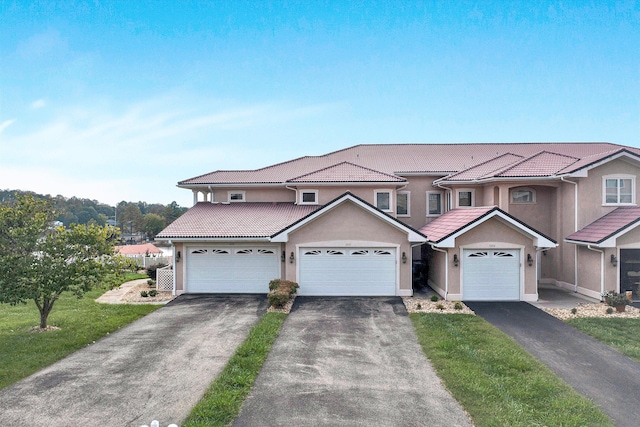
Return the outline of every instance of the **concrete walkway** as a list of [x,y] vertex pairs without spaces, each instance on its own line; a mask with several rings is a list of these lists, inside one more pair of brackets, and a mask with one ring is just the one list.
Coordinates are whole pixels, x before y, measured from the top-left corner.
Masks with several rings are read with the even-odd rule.
[[141,426],[157,419],[163,427],[172,423],[180,424],[223,368],[253,327],[267,310],[266,295],[233,295],[223,296],[183,295],[158,310],[23,380],[0,391],[0,426],[58,427],[79,426]]
[[266,426],[470,426],[470,421],[461,407],[443,386],[418,344],[413,327],[400,297],[298,297],[239,415],[233,423],[233,427]]
[[547,366],[578,392],[594,401],[619,427],[637,427],[640,423],[640,365],[612,348],[592,338],[571,326],[526,302],[465,302],[477,315],[481,316],[517,341],[522,347]]
[[113,289],[106,292],[96,299],[96,302],[110,304],[118,304],[122,303],[122,297],[133,288],[141,284],[145,284],[150,279],[146,278],[138,279],[123,283],[118,287]]

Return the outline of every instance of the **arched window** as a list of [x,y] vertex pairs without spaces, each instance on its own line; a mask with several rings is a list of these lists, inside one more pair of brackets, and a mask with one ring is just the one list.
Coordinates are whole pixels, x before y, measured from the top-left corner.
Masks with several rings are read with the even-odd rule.
[[523,187],[518,188],[511,189],[511,203],[516,204],[531,204],[536,203],[536,193],[534,189]]

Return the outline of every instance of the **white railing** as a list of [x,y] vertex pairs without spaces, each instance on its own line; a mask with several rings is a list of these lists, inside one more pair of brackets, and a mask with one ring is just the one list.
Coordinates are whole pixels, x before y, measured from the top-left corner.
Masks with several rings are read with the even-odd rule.
[[157,256],[135,255],[128,255],[127,258],[134,260],[139,267],[144,268],[161,264],[172,264],[172,257]]
[[173,278],[173,270],[171,265],[164,267],[156,270],[156,287],[157,291],[173,291],[174,287]]

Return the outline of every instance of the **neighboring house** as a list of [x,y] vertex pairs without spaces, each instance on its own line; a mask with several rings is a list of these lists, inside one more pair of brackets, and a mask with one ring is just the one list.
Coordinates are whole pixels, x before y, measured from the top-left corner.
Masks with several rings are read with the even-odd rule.
[[193,191],[195,205],[156,237],[174,244],[175,293],[218,292],[267,293],[267,284],[273,277],[298,281],[300,295],[412,295],[413,266],[423,262],[430,286],[449,300],[537,300],[539,283],[555,284],[599,299],[603,290],[636,290],[640,279],[640,211],[635,179],[640,173],[640,150],[607,143],[524,143],[520,144],[427,144],[359,145],[320,156],[308,156],[256,170],[217,171],[179,182],[177,186]]
[[153,265],[164,264],[171,262],[171,258],[166,256],[165,255],[164,251],[152,244],[147,243],[145,244],[128,245],[116,246],[115,248],[118,253],[132,259],[136,260],[138,265],[145,268]]

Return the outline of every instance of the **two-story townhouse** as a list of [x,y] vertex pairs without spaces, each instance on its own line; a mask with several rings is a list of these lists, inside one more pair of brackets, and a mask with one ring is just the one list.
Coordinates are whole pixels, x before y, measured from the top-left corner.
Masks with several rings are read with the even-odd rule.
[[424,263],[430,286],[449,300],[537,300],[538,283],[553,283],[596,297],[604,290],[636,290],[640,275],[640,229],[634,228],[640,218],[635,182],[640,170],[640,150],[607,143],[525,143],[521,144],[425,144],[359,145],[320,156],[308,156],[256,170],[236,171],[217,171],[179,182],[177,186],[193,191],[195,206],[157,236],[174,244],[174,292],[267,292],[267,282],[275,277],[298,281],[301,295],[412,295],[412,261]]

